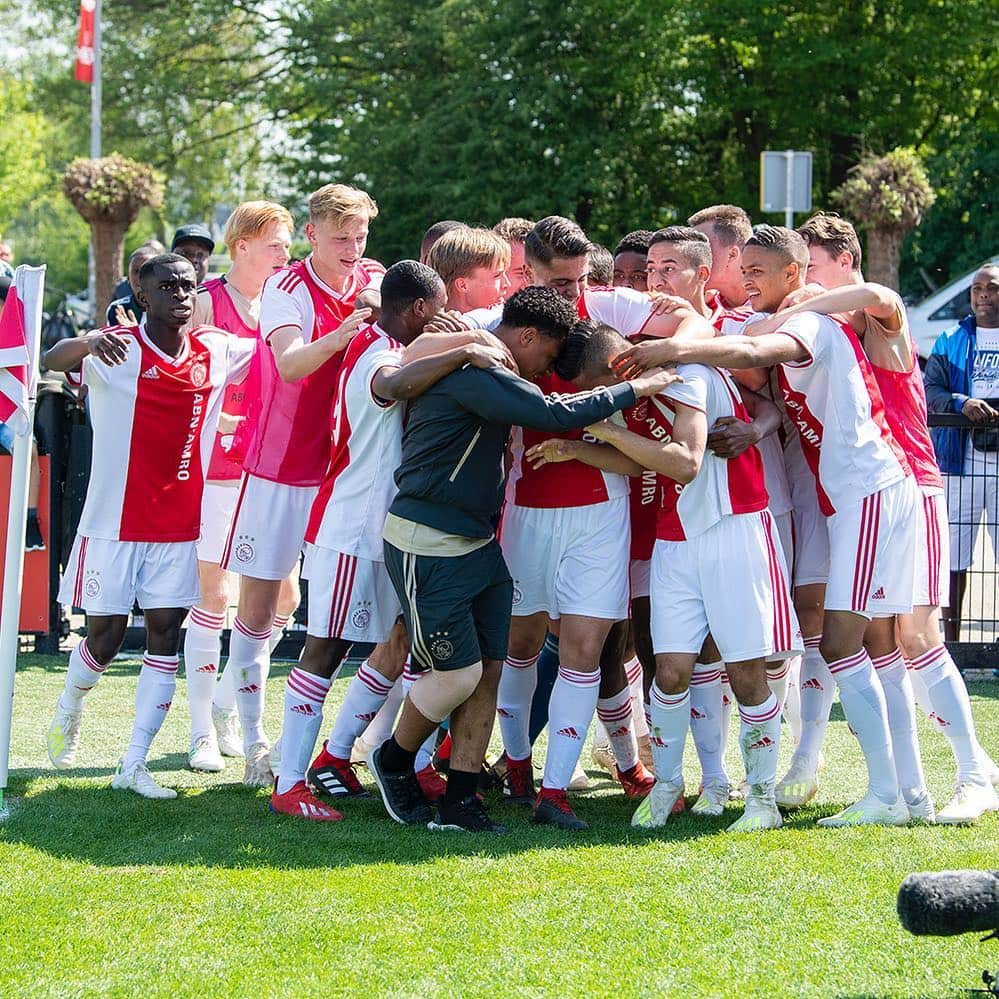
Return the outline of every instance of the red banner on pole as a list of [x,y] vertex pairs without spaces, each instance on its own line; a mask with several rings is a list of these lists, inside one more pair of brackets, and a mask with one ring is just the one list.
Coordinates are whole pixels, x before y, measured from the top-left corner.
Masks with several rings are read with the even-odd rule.
[[95,55],[95,14],[96,0],[81,0],[74,72],[75,79],[81,82],[92,84],[93,80],[93,67]]

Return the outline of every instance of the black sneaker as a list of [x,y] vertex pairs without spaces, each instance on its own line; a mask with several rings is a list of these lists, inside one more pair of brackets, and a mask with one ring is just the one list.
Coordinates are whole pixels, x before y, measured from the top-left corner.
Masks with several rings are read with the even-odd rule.
[[477,795],[472,795],[456,803],[439,802],[436,816],[426,825],[429,830],[437,830],[480,832],[487,832],[497,834],[506,834],[506,828],[494,822],[485,810],[481,801]]
[[378,746],[369,756],[369,769],[381,794],[383,802],[391,818],[402,824],[425,825],[433,818],[433,811],[421,792],[420,787],[412,770],[402,773],[386,773],[380,766],[383,746]]
[[308,769],[306,779],[318,795],[334,798],[368,799],[372,796],[360,783],[352,766],[341,768],[331,764],[312,766]]
[[45,550],[45,543],[40,531],[39,523],[36,517],[29,517],[26,523],[25,540],[25,552]]

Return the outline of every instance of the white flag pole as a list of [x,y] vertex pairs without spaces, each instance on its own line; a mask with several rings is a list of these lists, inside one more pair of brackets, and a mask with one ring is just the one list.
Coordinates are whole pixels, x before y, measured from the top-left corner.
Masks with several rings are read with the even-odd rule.
[[13,689],[17,657],[27,502],[33,422],[37,387],[37,359],[40,346],[42,302],[45,267],[28,267],[23,265],[17,268],[13,285],[22,301],[29,360],[28,429],[25,434],[14,436],[2,599],[0,606],[0,821],[6,817],[5,793],[7,789],[13,703]]

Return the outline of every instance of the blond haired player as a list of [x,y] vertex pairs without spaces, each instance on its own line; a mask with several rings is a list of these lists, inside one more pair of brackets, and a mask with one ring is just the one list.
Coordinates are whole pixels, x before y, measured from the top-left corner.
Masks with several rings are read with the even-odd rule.
[[507,275],[511,257],[509,246],[504,239],[488,229],[459,226],[445,233],[432,246],[427,256],[426,264],[436,271],[444,283],[447,293],[446,309],[464,313],[483,308],[490,308],[500,303],[509,294],[510,284]]
[[306,236],[313,250],[308,257],[271,276],[264,285],[260,311],[260,403],[258,420],[247,446],[235,512],[221,561],[222,567],[240,575],[240,597],[230,643],[229,669],[236,671],[236,701],[242,725],[246,768],[244,784],[269,787],[273,779],[268,759],[269,745],[262,726],[264,682],[269,665],[269,642],[282,582],[298,564],[311,506],[329,461],[330,418],[336,381],[344,349],[370,313],[363,300],[376,289],[384,272],[382,265],[363,256],[370,222],[377,214],[377,206],[367,193],[347,185],[329,184],[310,195]]
[[531,274],[525,260],[524,243],[535,222],[520,217],[508,217],[501,220],[493,226],[493,231],[508,243],[510,251],[510,263],[507,269],[507,279],[509,283],[507,298],[531,283]]

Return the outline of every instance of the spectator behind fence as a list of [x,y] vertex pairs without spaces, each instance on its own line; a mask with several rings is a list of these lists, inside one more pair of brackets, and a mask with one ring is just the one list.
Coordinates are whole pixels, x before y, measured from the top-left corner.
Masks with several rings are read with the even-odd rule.
[[[142,267],[147,261],[164,252],[162,244],[155,240],[150,240],[134,250],[129,259],[128,272],[126,280],[126,290],[121,294],[114,297],[107,309],[106,316],[108,325],[137,325],[141,319],[144,311],[136,296],[139,289],[138,275]],[[114,290],[118,292],[120,286]]]
[[972,428],[938,427],[931,431],[938,462],[946,478],[951,554],[950,613],[944,624],[947,641],[959,641],[961,612],[966,583],[966,574],[971,563],[983,511],[996,555],[997,545],[999,466],[999,273],[999,264],[984,264],[975,275],[971,288],[972,314],[938,337],[926,366],[924,377],[929,411],[936,413],[959,413],[969,418]]

